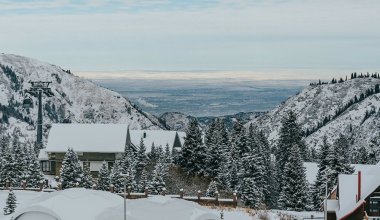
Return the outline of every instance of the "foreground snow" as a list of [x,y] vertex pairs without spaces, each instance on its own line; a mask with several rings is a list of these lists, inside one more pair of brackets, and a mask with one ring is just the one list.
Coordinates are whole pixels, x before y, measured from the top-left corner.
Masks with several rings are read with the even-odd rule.
[[[82,189],[71,189],[52,193],[24,191],[15,191],[18,204],[15,214],[16,215],[29,211],[41,211],[53,216],[58,215],[62,220],[69,219],[85,220],[88,219],[94,220],[111,219],[115,220],[123,219],[123,201],[122,197],[107,192]],[[169,197],[158,196],[154,196],[147,199],[127,200],[127,219],[132,220],[152,220],[156,219],[175,220],[179,219],[198,220],[208,220],[219,219],[223,211],[223,220],[250,220],[259,219],[264,216],[271,220],[278,220],[282,215],[286,215],[291,219],[295,219],[310,218],[312,214],[315,217],[322,217],[323,213],[307,212],[290,212],[274,210],[266,211],[255,211],[248,209],[239,208],[235,209],[231,208],[227,208],[222,209],[218,207],[202,207],[195,203],[178,199],[173,199]],[[0,191],[0,209],[4,207],[8,191]],[[1,211],[0,220],[7,220],[11,219],[12,215],[6,216],[5,217]],[[41,220],[41,215],[34,218],[28,218],[28,220]]]

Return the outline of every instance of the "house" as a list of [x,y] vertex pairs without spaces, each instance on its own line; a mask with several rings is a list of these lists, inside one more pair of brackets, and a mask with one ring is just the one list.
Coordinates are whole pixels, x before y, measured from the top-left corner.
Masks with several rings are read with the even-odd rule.
[[171,150],[175,149],[180,150],[183,144],[186,134],[183,132],[159,130],[130,130],[128,124],[52,124],[47,140],[46,148],[40,151],[39,158],[42,170],[45,174],[58,175],[65,154],[68,148],[73,148],[78,155],[80,162],[89,165],[91,171],[95,173],[98,172],[103,161],[108,162],[110,168],[116,159],[121,159],[124,152],[125,146],[131,146],[137,150],[142,139],[148,152],[150,152],[152,145],[165,148],[167,144]]
[[345,219],[349,220],[354,219],[365,219],[380,220],[380,162],[373,166],[363,167],[363,169],[355,174],[348,175],[346,174],[340,174],[338,177],[338,184],[330,193],[327,200],[325,200],[325,209],[327,220],[341,220]]

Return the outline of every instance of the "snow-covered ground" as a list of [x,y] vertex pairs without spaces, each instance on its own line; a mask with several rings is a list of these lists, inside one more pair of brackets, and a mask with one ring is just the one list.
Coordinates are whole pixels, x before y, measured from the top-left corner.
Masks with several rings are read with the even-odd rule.
[[[14,191],[17,198],[17,203],[16,215],[29,210],[42,210],[51,213],[64,216],[61,220],[72,219],[75,215],[77,220],[94,219],[94,220],[109,219],[111,216],[113,220],[123,219],[123,198],[107,192],[79,189],[71,189],[53,193],[24,191]],[[211,207],[202,207],[195,203],[187,201],[160,196],[154,196],[147,199],[127,200],[127,217],[131,220],[152,220],[156,219],[177,220],[181,215],[180,219],[198,220],[209,219],[221,219],[221,212],[223,212],[223,219],[228,220],[245,220],[264,219],[263,216],[268,217],[265,219],[277,220],[282,215],[286,215],[292,219],[310,218],[312,214],[315,217],[321,217],[324,213],[308,212],[294,212],[274,210],[266,211],[256,211],[248,209],[238,208],[225,208]],[[0,209],[4,207],[8,192],[3,189],[0,193]],[[12,215],[4,216],[1,211],[0,220],[7,220],[11,219]],[[86,201],[92,201],[87,204]]]

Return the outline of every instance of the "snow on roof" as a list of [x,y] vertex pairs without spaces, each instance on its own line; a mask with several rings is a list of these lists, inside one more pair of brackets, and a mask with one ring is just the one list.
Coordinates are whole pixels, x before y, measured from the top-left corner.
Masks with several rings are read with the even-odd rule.
[[69,147],[78,152],[124,152],[126,141],[128,126],[127,124],[53,124],[50,131],[47,142],[46,152],[66,152]]
[[[356,166],[356,173],[351,175],[343,174],[338,175],[339,193],[339,204],[340,208],[336,212],[337,218],[340,219],[358,208],[365,200],[380,184],[380,177],[378,174],[380,171],[380,162],[375,165],[371,165],[363,166],[365,165]],[[357,171],[362,171],[361,184],[361,193],[360,197],[362,200],[356,201],[358,190],[358,180]]]
[[47,152],[43,149],[41,150],[40,151],[38,157],[39,160],[49,160],[49,158]]
[[[111,153],[119,153],[124,152],[127,138],[128,124],[53,124],[49,134],[47,142],[46,152],[66,152],[69,147],[74,149],[77,152],[88,152]],[[156,146],[160,146],[165,147],[167,143],[172,149],[177,132],[182,145],[186,134],[183,132],[169,131],[159,130],[130,130],[130,136],[132,144],[138,147],[145,131],[147,137],[143,139],[148,152],[149,152],[153,142]]]
[[[318,171],[318,163],[312,162],[304,162],[304,166],[306,169],[306,178],[308,182],[308,183],[312,184],[315,182]],[[363,173],[368,173],[377,165],[359,164],[352,164],[352,165],[354,168],[354,174],[357,174],[358,171],[360,171]]]
[[[123,220],[123,198],[115,194],[109,192],[79,188],[73,188],[44,194],[33,200],[28,201],[25,205],[19,207],[13,217],[17,218],[23,216],[29,220],[51,219],[64,220],[72,220],[76,219],[85,220]],[[196,203],[187,201],[180,199],[175,199],[163,196],[155,196],[144,199],[132,200],[127,200],[127,220],[150,220],[154,219],[177,220],[215,220],[220,218],[210,210],[202,207]]]
[[[170,150],[173,148],[174,143],[176,135],[177,133],[181,143],[181,145],[183,145],[185,136],[186,136],[185,132],[170,131],[160,130],[130,130],[131,141],[134,145],[138,147],[140,143],[142,137],[145,146],[147,150],[148,153],[149,151],[150,153],[153,142],[156,147],[160,147],[165,148],[168,143]],[[144,137],[144,133],[146,134],[145,139]]]

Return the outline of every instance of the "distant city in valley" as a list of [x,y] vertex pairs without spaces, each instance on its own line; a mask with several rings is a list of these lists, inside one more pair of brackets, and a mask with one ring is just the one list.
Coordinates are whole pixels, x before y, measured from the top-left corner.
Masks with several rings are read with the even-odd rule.
[[258,112],[267,111],[272,109],[288,98],[296,94],[309,84],[310,80],[265,80],[253,81],[249,80],[231,81],[225,80],[221,81],[211,80],[173,80],[169,81],[165,80],[144,80],[140,79],[136,80],[126,79],[97,79],[92,81],[102,86],[118,92],[129,99],[145,111],[157,115],[167,112],[179,112],[195,116],[219,116],[233,114],[240,112]]

